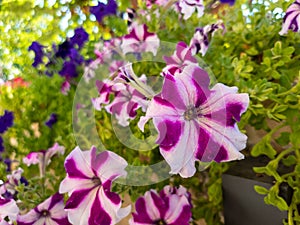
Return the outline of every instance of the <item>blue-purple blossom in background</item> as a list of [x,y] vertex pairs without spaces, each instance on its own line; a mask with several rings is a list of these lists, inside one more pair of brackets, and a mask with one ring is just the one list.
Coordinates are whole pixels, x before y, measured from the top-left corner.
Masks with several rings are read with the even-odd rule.
[[39,64],[43,63],[42,58],[44,55],[44,54],[43,50],[44,46],[35,41],[29,46],[28,51],[34,51],[35,55],[34,61],[32,65],[33,67],[37,67]]
[[[4,151],[4,149],[3,140],[1,136],[0,137],[0,153]],[[1,155],[0,158],[1,160]]]
[[94,14],[98,22],[101,22],[104,17],[108,15],[115,15],[117,12],[117,4],[115,0],[108,0],[107,4],[101,3],[103,2],[98,2],[98,4],[99,5],[90,7],[90,13]]
[[80,49],[83,47],[84,43],[88,40],[89,36],[87,32],[81,27],[76,29],[75,28],[75,32],[73,37],[71,37],[70,41],[73,46],[77,45]]
[[12,112],[5,110],[5,111],[4,115],[0,116],[0,133],[4,133],[7,129],[13,125],[13,121],[14,117],[13,112]]
[[52,127],[57,121],[57,114],[53,113],[49,116],[51,117],[45,122],[45,125],[49,127],[49,128],[53,128]]
[[225,3],[230,5],[234,5],[235,4],[235,0],[220,0],[221,3]]

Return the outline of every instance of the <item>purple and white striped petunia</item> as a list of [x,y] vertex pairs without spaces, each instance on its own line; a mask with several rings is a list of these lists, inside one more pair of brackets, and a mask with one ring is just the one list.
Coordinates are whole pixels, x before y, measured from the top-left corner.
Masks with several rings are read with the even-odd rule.
[[224,31],[225,29],[224,25],[222,21],[218,21],[217,23],[209,25],[207,25],[202,28],[198,28],[196,29],[193,37],[190,42],[190,47],[193,55],[198,54],[200,51],[203,57],[206,53],[209,46],[210,39],[218,29],[219,31],[220,29]]
[[24,179],[22,176],[22,173],[25,171],[21,168],[17,168],[19,169],[12,171],[12,173],[8,175],[7,176],[7,181],[3,184],[0,187],[0,195],[5,196],[9,196],[11,199],[16,193],[16,187],[21,183],[23,183]]
[[288,30],[292,30],[294,32],[299,32],[300,30],[300,0],[297,0],[289,6],[283,19],[283,25],[281,30],[278,34],[283,35],[287,34]]
[[133,215],[133,218],[129,222],[130,225],[154,225],[158,224],[171,225],[188,225],[190,221],[192,215],[191,210],[192,207],[190,203],[190,195],[185,188],[181,186],[178,188],[167,186],[158,194],[155,190],[151,190],[145,193],[145,195],[137,200],[135,205],[136,211]]
[[196,58],[192,56],[192,53],[190,48],[187,44],[183,42],[179,42],[176,47],[176,50],[172,56],[168,57],[169,56],[164,56],[164,59],[167,64],[167,65],[163,70],[163,74],[166,73],[176,74],[174,73],[176,72],[182,72],[182,70],[185,66],[190,65],[198,65],[197,59]]
[[148,32],[148,28],[145,24],[143,25],[135,25],[132,29],[130,33],[122,38],[122,41],[121,48],[124,54],[130,53],[134,53],[138,54],[146,52],[152,52],[155,56],[158,50],[160,41],[156,34]]
[[46,150],[42,150],[38,152],[33,152],[29,153],[26,157],[23,158],[23,163],[27,165],[28,166],[32,165],[39,164],[40,174],[40,175],[42,178],[45,174],[46,166],[50,164],[51,160],[51,158],[55,155],[63,155],[65,151],[65,147],[63,146],[61,146],[57,143],[55,143],[52,147],[45,151]]
[[97,149],[94,147],[87,151],[81,151],[79,147],[76,147],[67,157],[65,163],[65,168],[68,176],[61,182],[59,190],[60,193],[68,193],[70,197],[67,202],[65,209],[68,213],[68,217],[70,222],[77,225],[90,225],[99,224],[112,225],[118,223],[119,221],[130,213],[131,206],[121,208],[121,198],[115,193],[110,191],[112,183],[112,181],[121,176],[125,176],[127,174],[125,170],[127,163],[123,158],[114,153],[109,151],[105,151],[98,154],[96,153]]
[[96,110],[101,111],[103,106],[103,105],[108,104],[110,100],[109,97],[110,94],[113,93],[112,86],[113,86],[113,82],[111,80],[107,80],[107,79],[102,81],[98,80],[96,82],[96,86],[98,90],[99,96],[99,97],[91,99],[93,105]]
[[13,199],[5,199],[0,196],[0,225],[9,225],[8,221],[7,223],[5,219],[6,218],[8,218],[11,222],[16,220],[17,216],[19,212],[19,209],[16,203]]
[[36,207],[28,212],[27,214],[23,215],[19,215],[17,219],[18,225],[71,225],[71,224],[68,220],[67,216],[67,212],[64,210],[64,206],[63,195],[57,193],[47,199]]
[[197,10],[197,17],[199,18],[203,15],[204,11],[204,9],[203,0],[179,0],[178,4],[180,11],[184,16],[183,19],[186,20],[191,17],[193,13]]
[[241,133],[238,128],[236,122],[240,120],[242,113],[246,111],[249,101],[248,94],[237,94],[238,89],[235,87],[229,87],[219,83],[215,85],[212,89],[209,89],[210,80],[208,74],[199,67],[189,65],[184,68],[182,73],[178,73],[174,76],[170,74],[166,75],[161,93],[153,98],[148,106],[145,117],[141,117],[138,125],[142,131],[146,122],[152,118],[155,126],[158,131],[159,135],[157,142],[160,146],[160,152],[171,168],[170,174],[179,174],[183,177],[191,177],[195,172],[195,161],[208,162],[214,161],[219,162],[241,159],[244,157],[239,151],[246,147],[247,136]]

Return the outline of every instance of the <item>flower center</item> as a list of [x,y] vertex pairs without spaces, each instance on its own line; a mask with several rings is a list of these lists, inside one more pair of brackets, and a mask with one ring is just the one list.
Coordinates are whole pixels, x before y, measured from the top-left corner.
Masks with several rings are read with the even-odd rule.
[[197,109],[193,106],[189,106],[185,112],[184,113],[184,119],[188,121],[192,120],[196,118],[197,118],[198,114]]
[[100,178],[99,178],[95,176],[92,178],[92,182],[96,185],[94,186],[100,186],[101,185],[101,181]]
[[41,217],[46,217],[50,216],[50,212],[47,210],[42,210],[40,214],[41,214]]
[[167,225],[167,223],[163,220],[159,220],[155,222],[155,225]]

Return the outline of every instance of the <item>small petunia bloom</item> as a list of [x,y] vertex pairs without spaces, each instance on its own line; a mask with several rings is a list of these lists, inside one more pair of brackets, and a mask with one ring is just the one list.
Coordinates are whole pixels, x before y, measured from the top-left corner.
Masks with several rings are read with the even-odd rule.
[[98,2],[98,4],[99,5],[90,7],[90,13],[91,13],[95,16],[97,21],[100,22],[102,22],[102,19],[106,16],[111,15],[115,15],[117,12],[117,4],[115,0],[108,0],[107,3],[108,4],[101,3],[103,2]]
[[61,92],[63,95],[67,95],[70,90],[71,85],[70,84],[68,80],[66,80],[62,83],[61,88]]
[[32,65],[33,67],[37,67],[39,64],[43,63],[42,59],[44,55],[43,48],[45,47],[39,43],[34,41],[30,46],[29,45],[28,51],[34,51],[35,55],[34,61]]
[[146,0],[146,4],[147,8],[151,8],[153,6],[151,5],[156,5],[163,6],[168,5],[166,4],[170,1],[168,0]]
[[75,28],[74,36],[70,38],[70,41],[73,46],[76,45],[80,48],[79,49],[83,47],[84,43],[88,40],[89,36],[87,32],[81,27],[76,29]]
[[182,72],[182,70],[185,66],[190,65],[198,65],[198,63],[197,59],[193,56],[190,48],[187,44],[183,42],[179,42],[176,47],[176,50],[172,56],[165,56],[163,57],[165,62],[166,62],[167,66],[163,69],[163,73],[167,73],[174,74],[177,72]]
[[4,115],[0,116],[0,133],[4,133],[9,127],[13,126],[13,122],[14,118],[13,112],[12,112],[5,110]]
[[49,128],[53,128],[52,127],[57,121],[57,114],[53,113],[49,116],[51,117],[45,122],[45,125],[49,127]]
[[36,207],[28,212],[27,214],[18,216],[17,221],[18,225],[70,225],[72,224],[68,221],[67,215],[67,213],[64,209],[64,206],[63,195],[57,193],[47,199]]
[[46,166],[50,164],[51,162],[51,158],[55,155],[63,155],[65,151],[65,147],[60,145],[57,143],[55,143],[52,147],[45,151],[46,150],[42,150],[38,152],[33,152],[29,153],[26,157],[23,158],[23,163],[27,165],[28,166],[32,165],[39,164],[40,174],[42,178],[45,174],[45,172]]
[[124,54],[130,53],[137,54],[143,53],[146,52],[152,52],[155,56],[158,50],[160,41],[157,35],[149,32],[147,27],[144,23],[144,25],[136,25],[132,28],[131,32],[123,37],[122,40],[121,48]]
[[145,195],[137,200],[135,206],[136,210],[133,214],[133,218],[129,222],[130,225],[154,225],[158,224],[169,225],[189,225],[190,220],[192,215],[191,210],[192,206],[190,202],[190,195],[185,188],[181,186],[178,188],[167,186],[158,194],[155,190],[151,190],[145,193]]
[[18,212],[19,214],[19,209],[15,201],[16,200],[10,199],[5,199],[0,196],[0,225],[9,225],[8,221],[7,223],[5,219],[6,218],[8,218],[11,222],[16,220],[17,218]]
[[60,193],[68,193],[69,197],[66,204],[65,209],[68,213],[68,217],[70,222],[77,225],[90,225],[99,224],[112,225],[118,223],[123,218],[127,216],[131,210],[131,206],[121,208],[122,201],[118,195],[111,191],[112,182],[118,177],[127,175],[125,169],[128,163],[122,158],[113,152],[105,151],[97,154],[97,149],[94,147],[87,151],[83,151],[77,146],[67,157],[65,161],[65,167],[67,174],[66,178],[61,182],[59,190]]
[[288,30],[292,30],[294,32],[299,32],[300,30],[300,0],[297,0],[289,6],[283,19],[283,23],[281,31],[279,33],[280,35],[284,35],[287,34]]
[[157,142],[160,146],[160,152],[171,168],[170,174],[179,174],[184,178],[193,176],[196,171],[195,165],[195,161],[208,162],[214,161],[219,162],[229,161],[243,158],[244,157],[239,151],[246,147],[247,136],[240,132],[236,123],[241,118],[241,114],[245,112],[249,103],[249,98],[248,94],[237,94],[237,87],[229,87],[219,83],[209,89],[210,80],[208,74],[201,68],[190,65],[185,67],[182,73],[178,73],[174,75],[168,74],[166,75],[161,93],[153,98],[149,104],[146,112],[146,116],[141,118],[138,125],[142,131],[145,123],[151,118],[159,134]]
[[190,47],[193,55],[197,54],[200,52],[202,55],[203,56],[205,55],[208,49],[210,40],[217,30],[221,30],[220,29],[224,31],[225,29],[224,25],[222,21],[218,21],[217,23],[209,25],[207,25],[202,28],[198,28],[196,29],[193,37],[190,42]]
[[102,110],[103,105],[104,105],[108,104],[110,100],[109,97],[111,93],[113,93],[112,87],[113,85],[112,81],[108,80],[102,80],[104,81],[97,80],[96,82],[96,86],[98,90],[99,95],[100,96],[96,98],[92,98],[92,103],[95,109],[99,111]]
[[12,171],[12,173],[8,175],[7,176],[7,181],[3,184],[0,187],[0,195],[5,196],[7,196],[11,198],[16,194],[16,188],[20,183],[24,183],[26,186],[26,182],[28,182],[22,177],[22,173],[24,172],[22,168],[18,168],[17,170]]
[[180,11],[184,16],[183,19],[186,20],[191,17],[193,13],[197,10],[197,17],[199,18],[203,15],[204,11],[204,9],[203,0],[179,0],[178,4]]

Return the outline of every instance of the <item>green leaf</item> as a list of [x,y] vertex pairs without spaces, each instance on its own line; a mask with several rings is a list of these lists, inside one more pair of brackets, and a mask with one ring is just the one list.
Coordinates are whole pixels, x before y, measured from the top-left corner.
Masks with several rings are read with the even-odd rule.
[[274,159],[274,158],[277,153],[273,147],[271,146],[270,141],[270,135],[266,135],[262,140],[255,145],[251,151],[251,155],[255,157],[258,157],[260,155],[265,155],[269,157],[270,159]]
[[286,158],[282,159],[283,164],[287,166],[291,166],[297,163],[297,160],[295,156],[294,155],[290,155]]
[[265,195],[269,193],[269,190],[261,186],[255,185],[254,188],[257,193],[263,195]]

